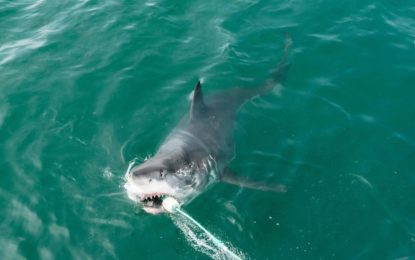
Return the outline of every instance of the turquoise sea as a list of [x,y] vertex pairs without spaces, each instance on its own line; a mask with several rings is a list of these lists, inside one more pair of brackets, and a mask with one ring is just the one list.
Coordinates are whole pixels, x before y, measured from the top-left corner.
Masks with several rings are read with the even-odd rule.
[[0,259],[227,259],[226,255],[209,252],[203,246],[207,239],[191,237],[196,231],[164,214],[155,216],[144,213],[126,195],[123,187],[125,171],[132,160],[139,162],[152,155],[189,108],[188,97],[198,79],[202,79],[205,96],[237,86],[248,88],[258,86],[267,79],[283,54],[284,34],[290,33],[293,43],[289,58],[290,66],[281,90],[253,100],[240,109],[235,130],[235,156],[229,166],[239,175],[252,180],[286,184],[287,193],[262,192],[218,183],[184,206],[185,210],[244,259],[415,259],[415,2],[402,0],[355,1],[263,0],[208,1],[124,0],[0,0]]

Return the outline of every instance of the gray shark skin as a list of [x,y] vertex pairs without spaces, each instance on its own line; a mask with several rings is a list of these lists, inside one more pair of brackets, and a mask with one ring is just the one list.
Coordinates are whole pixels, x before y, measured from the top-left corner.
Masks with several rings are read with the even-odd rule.
[[275,85],[281,82],[287,68],[288,51],[292,40],[286,36],[284,56],[277,67],[271,78],[260,87],[247,89],[241,88],[234,88],[220,92],[205,99],[203,95],[201,83],[197,83],[193,92],[190,111],[167,137],[154,156],[127,172],[125,187],[129,198],[141,204],[146,212],[156,214],[164,212],[162,201],[164,197],[169,196],[173,197],[181,204],[187,203],[213,183],[221,180],[244,187],[255,188],[265,190],[284,191],[284,186],[268,186],[240,180],[228,170],[227,165],[234,155],[233,131],[235,126],[237,112],[244,103],[255,97],[269,93]]

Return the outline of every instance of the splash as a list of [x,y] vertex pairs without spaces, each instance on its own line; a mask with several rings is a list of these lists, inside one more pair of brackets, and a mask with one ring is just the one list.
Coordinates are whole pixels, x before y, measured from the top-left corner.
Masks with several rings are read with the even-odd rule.
[[[217,238],[193,218],[185,212],[180,208],[178,203],[173,199],[168,197],[164,202],[163,200],[163,206],[168,212],[172,213],[172,219],[175,225],[182,231],[186,238],[194,249],[203,253],[207,255],[213,259],[229,259],[240,260],[246,258],[243,254],[230,245],[226,244]],[[166,200],[169,203],[165,203]]]

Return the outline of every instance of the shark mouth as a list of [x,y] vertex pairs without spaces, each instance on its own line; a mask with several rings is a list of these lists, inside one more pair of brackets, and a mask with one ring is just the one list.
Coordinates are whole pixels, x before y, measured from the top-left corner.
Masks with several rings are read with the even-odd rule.
[[165,194],[160,194],[156,193],[158,194],[150,194],[144,195],[140,201],[142,204],[145,211],[152,214],[158,214],[164,212],[162,205],[163,200],[169,195]]
[[142,192],[143,187],[138,186],[133,183],[128,179],[124,186],[127,192],[127,196],[132,200],[139,203],[142,207],[145,212],[152,214],[159,214],[165,212],[165,211],[162,205],[163,200],[167,197],[171,197],[175,198],[175,196],[170,195],[171,192],[160,191],[166,189],[159,189],[159,191],[154,191],[154,189],[151,191]]
[[154,195],[148,195],[143,197],[145,198],[141,200],[141,202],[144,206],[149,207],[160,207],[164,198],[168,196],[164,194],[152,194]]

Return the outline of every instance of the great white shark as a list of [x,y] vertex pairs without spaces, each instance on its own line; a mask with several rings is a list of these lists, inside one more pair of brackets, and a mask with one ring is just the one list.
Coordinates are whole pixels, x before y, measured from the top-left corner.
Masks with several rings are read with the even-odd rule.
[[213,183],[219,180],[244,187],[281,192],[285,191],[285,185],[273,185],[262,183],[257,183],[239,179],[227,166],[234,155],[233,131],[236,121],[236,116],[239,109],[246,102],[254,98],[268,93],[283,80],[287,67],[288,50],[291,44],[291,38],[287,35],[285,41],[284,55],[270,78],[261,86],[254,88],[233,88],[218,93],[207,98],[203,96],[201,81],[197,82],[192,94],[190,111],[167,137],[154,156],[128,171],[125,176],[126,182],[124,186],[130,199],[139,203],[146,212],[153,214],[161,213],[165,211],[162,206],[162,202],[165,197],[173,197],[181,204],[186,204]]

